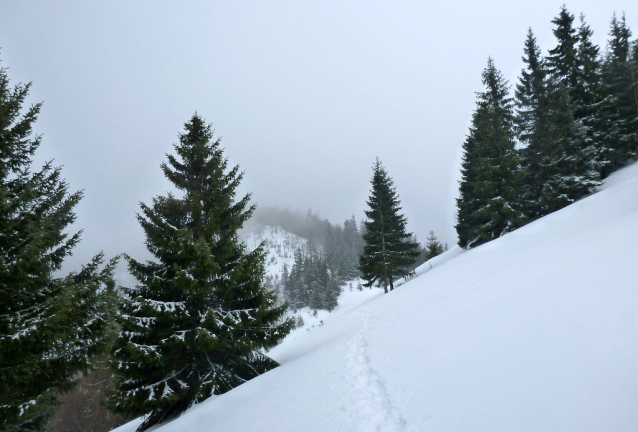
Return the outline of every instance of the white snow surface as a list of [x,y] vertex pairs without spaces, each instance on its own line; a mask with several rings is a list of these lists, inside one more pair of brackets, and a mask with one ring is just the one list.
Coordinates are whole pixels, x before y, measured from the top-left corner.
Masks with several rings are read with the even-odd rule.
[[[453,248],[417,271],[418,275],[385,296],[379,290],[345,291],[341,309],[323,317],[323,325],[296,331],[269,354],[283,365],[223,395],[209,399],[173,421],[156,429],[161,432],[326,431],[504,431],[638,431],[638,235],[638,164],[633,164],[610,177],[598,193],[469,252]],[[132,432],[139,423],[139,419],[121,427],[118,432]]]

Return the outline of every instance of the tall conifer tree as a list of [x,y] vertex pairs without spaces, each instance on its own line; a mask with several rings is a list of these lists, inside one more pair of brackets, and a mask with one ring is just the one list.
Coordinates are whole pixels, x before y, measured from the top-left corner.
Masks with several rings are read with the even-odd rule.
[[518,137],[523,146],[521,152],[525,173],[525,182],[521,190],[523,207],[528,219],[535,219],[557,210],[592,191],[598,183],[598,175],[594,168],[595,149],[586,138],[586,132],[582,124],[574,119],[574,106],[570,101],[565,76],[551,71],[547,66],[547,62],[542,59],[535,39],[530,28],[525,45],[525,54],[523,58],[526,66],[516,87],[517,131]]
[[[507,83],[490,58],[481,78],[486,91],[478,93],[477,108],[473,116],[472,127],[464,148],[467,163],[462,173],[461,188],[461,196],[457,202],[459,209],[459,223],[469,207],[473,208],[469,218],[470,224],[458,226],[459,244],[464,247],[477,245],[498,237],[511,230],[515,229],[521,216],[517,194],[522,175],[520,163],[515,147],[514,136],[514,124],[512,100],[508,95]],[[464,200],[468,200],[468,207]]]
[[22,113],[22,107],[31,84],[10,87],[5,69],[0,69],[0,431],[28,431],[45,430],[48,419],[57,405],[56,395],[72,389],[80,373],[91,370],[91,359],[105,349],[114,303],[108,298],[113,294],[104,288],[112,282],[113,260],[101,271],[103,255],[99,254],[79,272],[58,276],[64,260],[80,240],[80,232],[69,235],[65,232],[75,219],[74,208],[82,197],[82,192],[68,193],[68,184],[61,178],[61,170],[47,163],[39,170],[31,171],[33,155],[41,143],[41,136],[32,136],[32,128],[42,105],[36,104]]
[[570,99],[574,99],[574,94],[577,87],[579,71],[577,57],[577,50],[578,34],[573,24],[575,19],[574,15],[568,12],[565,5],[563,5],[558,16],[551,21],[555,26],[553,33],[557,41],[557,46],[550,50],[547,59],[547,67],[549,72],[554,78],[556,82],[561,84],[565,88]]
[[127,256],[130,271],[139,282],[137,286],[126,289],[128,300],[124,305],[125,317],[113,354],[113,365],[118,376],[117,391],[109,405],[116,411],[136,415],[151,413],[141,426],[141,430],[175,417],[191,406],[215,394],[221,394],[278,365],[260,351],[277,344],[293,326],[293,320],[280,321],[286,306],[275,307],[276,298],[264,286],[264,252],[262,246],[249,253],[236,233],[253,212],[255,206],[248,206],[250,194],[235,202],[236,190],[243,176],[237,165],[229,169],[218,139],[213,141],[213,131],[197,113],[185,125],[186,132],[179,135],[179,144],[174,146],[177,156],[167,154],[168,162],[162,164],[163,173],[184,195],[179,198],[171,195],[154,197],[152,206],[141,204],[142,214],[138,218],[146,234],[146,246],[159,262],[141,263]]
[[474,231],[475,227],[482,223],[483,218],[479,218],[476,213],[481,204],[474,191],[474,185],[477,178],[477,174],[475,168],[477,161],[478,134],[476,126],[477,121],[476,112],[473,115],[472,124],[463,146],[463,152],[461,166],[461,180],[459,183],[459,198],[456,199],[457,207],[457,223],[455,226],[457,233],[459,246],[465,248],[474,240],[475,236]]
[[573,114],[575,120],[581,122],[584,132],[585,146],[595,148],[595,168],[599,173],[601,169],[597,156],[600,152],[601,132],[604,128],[600,114],[600,103],[602,98],[601,79],[601,64],[598,47],[591,40],[593,32],[586,23],[582,13],[580,19],[580,25],[578,29],[578,42],[576,52],[576,56],[578,67],[578,75],[576,88],[572,93]]
[[399,213],[401,209],[398,195],[391,179],[381,162],[377,159],[373,168],[372,189],[367,203],[370,209],[364,212],[368,219],[365,223],[365,227],[363,252],[360,258],[360,269],[362,276],[366,281],[365,286],[370,287],[374,284],[383,285],[386,293],[388,292],[388,285],[393,291],[395,280],[410,273],[410,268],[416,261],[419,254],[417,244],[410,241],[412,234],[406,232],[407,219],[403,214]]
[[599,113],[601,121],[600,147],[598,157],[603,179],[631,158],[636,156],[636,149],[638,145],[638,95],[636,88],[638,79],[632,66],[631,57],[631,30],[627,27],[624,14],[620,20],[614,15],[611,22],[608,45],[602,68],[602,100]]

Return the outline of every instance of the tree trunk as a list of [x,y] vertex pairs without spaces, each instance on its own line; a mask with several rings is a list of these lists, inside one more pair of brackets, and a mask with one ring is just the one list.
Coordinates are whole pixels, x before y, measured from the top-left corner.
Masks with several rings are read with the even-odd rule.
[[390,291],[394,290],[393,289],[393,279],[391,275],[390,277]]

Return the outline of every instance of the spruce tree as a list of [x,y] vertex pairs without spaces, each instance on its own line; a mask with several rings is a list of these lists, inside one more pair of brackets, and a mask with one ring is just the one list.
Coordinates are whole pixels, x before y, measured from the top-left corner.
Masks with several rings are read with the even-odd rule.
[[370,287],[375,283],[379,286],[383,285],[385,292],[388,293],[388,285],[393,291],[395,280],[410,273],[411,269],[419,254],[417,250],[418,245],[410,241],[411,233],[406,232],[407,219],[403,214],[399,213],[401,209],[398,195],[391,179],[381,162],[377,159],[373,167],[372,188],[367,203],[370,209],[365,211],[366,216],[363,252],[360,258],[360,269],[363,279],[366,280],[365,286]]
[[425,247],[425,251],[424,257],[426,261],[431,259],[439,255],[444,252],[444,248],[442,244],[438,240],[438,239],[433,231],[430,231]]
[[542,216],[556,211],[589,194],[600,184],[594,161],[596,151],[592,144],[587,142],[586,132],[582,124],[574,119],[574,112],[565,88],[559,83],[550,82],[550,96],[551,134],[554,138],[549,153],[543,155],[542,163],[545,181],[539,199],[538,216]]
[[456,199],[457,209],[457,223],[455,226],[457,233],[459,246],[465,248],[475,239],[474,231],[475,227],[483,222],[477,217],[476,210],[480,207],[480,202],[474,192],[474,184],[477,177],[475,167],[477,160],[478,133],[474,123],[476,123],[476,111],[473,115],[473,121],[463,146],[463,152],[461,166],[461,180],[459,183],[459,198]]
[[142,263],[128,256],[129,270],[140,284],[126,289],[122,330],[114,347],[112,364],[117,375],[117,391],[109,402],[113,410],[133,415],[149,414],[140,430],[176,417],[191,406],[215,394],[221,394],[262,373],[277,366],[276,362],[264,355],[261,350],[275,346],[293,327],[293,319],[281,320],[286,306],[275,307],[276,297],[264,287],[265,255],[262,245],[248,253],[237,232],[255,209],[249,205],[250,194],[236,201],[234,196],[243,176],[237,165],[229,169],[218,139],[213,141],[213,131],[197,113],[187,123],[174,148],[177,155],[167,155],[168,161],[161,166],[165,175],[183,195],[179,198],[171,194],[154,198],[151,206],[141,204],[142,214],[137,217],[146,235],[146,246],[158,261]]
[[582,13],[580,19],[580,24],[577,35],[578,41],[576,52],[576,59],[578,66],[578,74],[576,87],[572,94],[573,114],[575,120],[581,123],[584,131],[585,146],[594,148],[596,153],[595,160],[595,168],[600,174],[601,168],[598,159],[601,131],[604,127],[600,114],[600,103],[602,99],[601,84],[601,64],[598,47],[591,41],[593,32],[586,23]]
[[518,138],[523,145],[521,152],[525,175],[525,181],[520,190],[520,202],[527,219],[533,219],[546,215],[563,207],[589,193],[599,184],[594,162],[595,150],[591,142],[587,141],[586,131],[581,122],[574,120],[574,107],[571,103],[563,75],[553,73],[547,66],[547,62],[542,59],[531,29],[525,44],[525,55],[522,60],[527,64],[516,87],[516,121]]
[[[322,270],[324,270],[323,265],[325,261],[318,259],[312,259],[315,257],[306,257],[305,264],[305,279],[309,288],[310,296],[308,306],[312,309],[316,310],[321,309],[325,309],[325,298],[327,281],[327,277],[324,279]],[[325,267],[326,271],[327,271],[327,267]]]
[[341,285],[339,280],[329,275],[327,282],[326,291],[324,301],[324,306],[326,310],[331,311],[338,305],[338,299],[341,292]]
[[304,263],[304,255],[298,247],[294,255],[294,261],[288,280],[288,290],[289,294],[288,301],[293,310],[296,310],[306,306],[309,304],[309,294],[306,287],[304,273],[305,268]]
[[478,93],[477,108],[473,116],[472,127],[464,148],[464,163],[461,184],[461,197],[457,200],[458,208],[458,219],[457,232],[459,236],[459,244],[463,247],[471,247],[498,237],[516,228],[521,217],[517,193],[522,174],[519,158],[515,148],[513,110],[512,101],[508,94],[507,83],[489,58],[488,64],[482,75],[482,82],[486,88],[484,92]]
[[611,22],[607,52],[602,65],[602,98],[599,113],[601,127],[599,152],[598,156],[601,173],[603,178],[621,166],[628,160],[635,157],[638,144],[638,90],[636,90],[638,79],[632,66],[631,47],[631,30],[627,27],[624,14],[620,20],[614,15]]
[[573,23],[575,18],[574,15],[568,12],[565,5],[562,5],[559,15],[551,21],[555,26],[553,33],[557,40],[557,46],[549,51],[549,55],[547,58],[547,67],[550,74],[555,77],[556,81],[561,83],[567,91],[570,100],[574,98],[574,94],[577,87],[579,71],[577,57],[577,49],[578,35]]
[[485,92],[479,94],[478,108],[480,112],[477,125],[478,139],[476,173],[477,177],[474,183],[474,191],[480,202],[480,206],[476,211],[479,218],[486,222],[476,229],[479,243],[496,238],[517,227],[522,216],[518,199],[518,189],[520,185],[522,174],[520,161],[515,146],[513,103],[510,97],[507,83],[490,59],[487,67],[483,74],[483,83],[486,87]]
[[69,186],[61,176],[61,169],[46,163],[41,169],[32,171],[32,159],[41,142],[41,137],[31,133],[41,107],[39,103],[22,112],[22,108],[31,84],[10,87],[6,69],[0,69],[0,431],[35,431],[44,429],[57,404],[56,396],[73,388],[81,373],[91,370],[93,358],[105,349],[112,323],[110,318],[115,312],[112,292],[106,290],[106,285],[112,285],[113,260],[100,270],[104,255],[99,254],[79,271],[63,276],[60,272],[63,262],[80,240],[80,232],[69,234],[65,233],[75,219],[74,208],[82,197],[82,192],[68,193]]

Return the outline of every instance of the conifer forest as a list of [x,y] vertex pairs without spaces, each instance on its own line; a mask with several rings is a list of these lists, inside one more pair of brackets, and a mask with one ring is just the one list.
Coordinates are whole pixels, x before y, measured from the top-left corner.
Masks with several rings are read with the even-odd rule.
[[[429,231],[414,234],[411,195],[401,195],[403,171],[362,148],[355,157],[366,161],[369,176],[362,179],[361,202],[352,203],[348,219],[336,223],[323,216],[322,209],[300,210],[293,201],[286,206],[262,204],[253,199],[236,153],[232,153],[233,136],[222,138],[213,128],[214,117],[194,105],[178,130],[161,144],[175,143],[155,172],[163,182],[151,192],[154,198],[130,197],[139,206],[129,215],[137,220],[147,255],[136,255],[123,249],[113,257],[98,252],[77,270],[69,271],[65,263],[79,247],[84,231],[76,222],[86,192],[65,179],[66,168],[53,160],[42,164],[36,156],[48,144],[38,122],[41,111],[57,107],[32,100],[33,84],[16,82],[5,56],[0,52],[0,367],[0,431],[108,431],[140,417],[136,431],[151,430],[179,418],[206,400],[211,400],[281,366],[269,353],[287,339],[295,338],[348,304],[350,298],[376,292],[388,299],[444,256],[491,242],[596,193],[612,174],[637,160],[638,150],[638,44],[623,13],[612,14],[604,46],[597,45],[587,18],[562,6],[552,21],[552,47],[544,50],[531,27],[519,46],[523,67],[514,83],[505,79],[511,72],[499,70],[500,59],[484,52],[484,66],[464,142],[458,142],[460,175],[455,185],[455,239]],[[365,353],[366,341],[344,360],[350,369]],[[339,173],[327,171],[317,184],[339,181]],[[367,430],[410,430],[397,419],[397,428]],[[305,158],[294,152],[272,158]],[[362,312],[362,328],[371,327]],[[432,207],[430,213],[442,213],[443,209]]]

